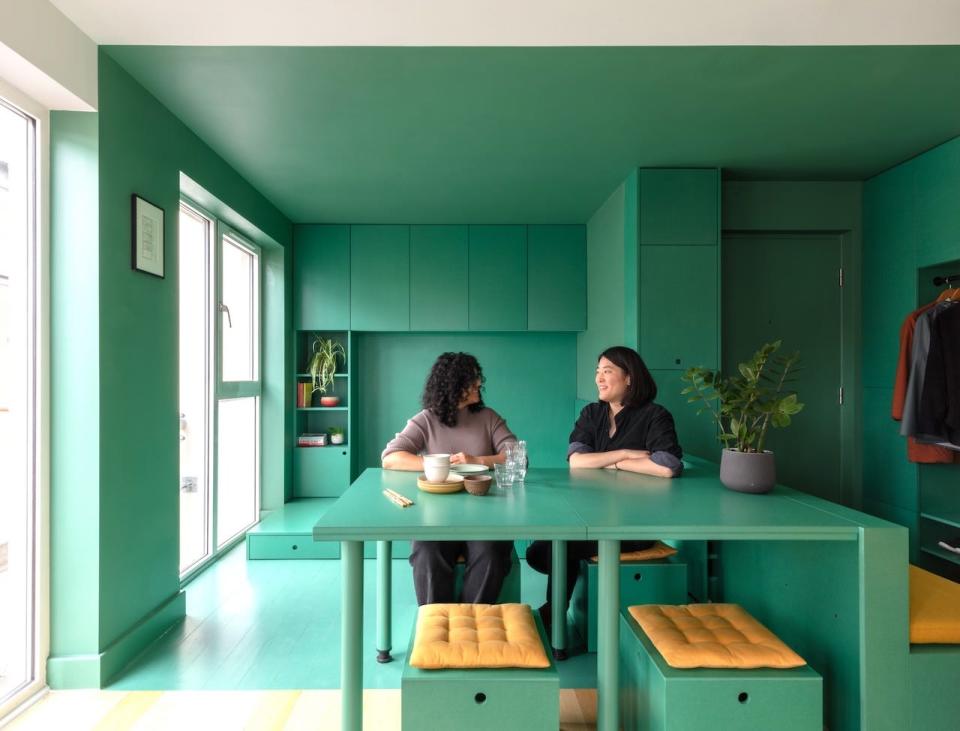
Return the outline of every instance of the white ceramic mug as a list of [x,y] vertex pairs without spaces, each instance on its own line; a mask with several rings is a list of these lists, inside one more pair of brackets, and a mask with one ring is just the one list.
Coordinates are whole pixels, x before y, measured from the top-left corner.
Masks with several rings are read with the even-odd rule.
[[431,454],[423,456],[424,471],[427,479],[432,482],[442,482],[448,477],[450,469],[450,454]]

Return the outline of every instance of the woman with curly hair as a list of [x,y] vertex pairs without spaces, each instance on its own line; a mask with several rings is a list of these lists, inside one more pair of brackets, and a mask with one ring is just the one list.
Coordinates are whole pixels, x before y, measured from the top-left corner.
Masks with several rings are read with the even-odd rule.
[[[422,397],[423,410],[411,418],[402,432],[387,444],[381,456],[384,469],[419,471],[423,469],[422,454],[451,453],[451,464],[482,464],[488,466],[504,462],[506,445],[518,441],[499,414],[484,405],[481,394],[484,382],[482,370],[476,358],[470,354],[446,352],[440,355],[431,368]],[[454,602],[454,570],[458,556],[464,555],[466,562],[461,601],[465,603],[495,603],[503,581],[510,569],[511,541],[413,541],[410,562],[413,567],[418,605]]]

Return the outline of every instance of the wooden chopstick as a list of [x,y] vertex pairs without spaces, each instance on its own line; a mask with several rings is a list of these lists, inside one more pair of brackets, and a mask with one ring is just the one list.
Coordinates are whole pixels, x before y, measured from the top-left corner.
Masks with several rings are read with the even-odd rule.
[[413,501],[389,489],[384,489],[382,492],[391,502],[403,508],[409,507],[414,504]]
[[393,490],[388,488],[389,489],[384,490],[404,504],[404,507],[414,504],[413,501],[401,494],[400,494]]

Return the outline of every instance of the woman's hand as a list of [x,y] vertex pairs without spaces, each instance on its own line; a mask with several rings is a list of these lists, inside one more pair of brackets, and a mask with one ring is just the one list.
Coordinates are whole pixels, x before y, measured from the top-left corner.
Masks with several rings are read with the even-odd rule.
[[462,452],[459,452],[451,455],[450,460],[450,464],[483,464],[482,458]]

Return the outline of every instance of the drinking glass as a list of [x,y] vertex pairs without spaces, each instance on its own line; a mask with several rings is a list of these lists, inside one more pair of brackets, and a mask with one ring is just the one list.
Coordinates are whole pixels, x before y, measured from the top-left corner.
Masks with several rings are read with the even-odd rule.
[[522,439],[516,447],[515,456],[515,465],[517,478],[521,483],[524,482],[528,466],[527,449],[526,442]]
[[507,463],[499,464],[500,463],[494,465],[494,470],[497,483],[500,488],[508,488],[512,487],[515,477],[515,472],[511,465]]

